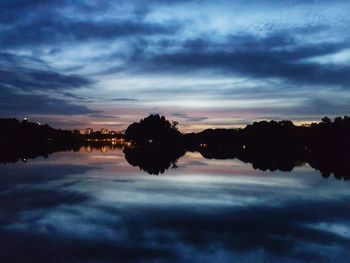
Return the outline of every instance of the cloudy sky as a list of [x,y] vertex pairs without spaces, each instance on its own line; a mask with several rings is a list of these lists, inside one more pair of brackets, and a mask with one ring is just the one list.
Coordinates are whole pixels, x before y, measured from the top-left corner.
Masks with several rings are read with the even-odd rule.
[[0,0],[0,117],[25,117],[61,128],[81,128],[85,127],[123,129],[130,123],[152,113],[164,114],[167,118],[180,121],[182,131],[200,130],[209,127],[234,127],[264,119],[290,119],[298,123],[318,120],[324,116],[346,115],[350,113],[350,30],[350,1],[302,0],[237,0],[193,1],[176,0],[120,0],[116,1],[98,0]]

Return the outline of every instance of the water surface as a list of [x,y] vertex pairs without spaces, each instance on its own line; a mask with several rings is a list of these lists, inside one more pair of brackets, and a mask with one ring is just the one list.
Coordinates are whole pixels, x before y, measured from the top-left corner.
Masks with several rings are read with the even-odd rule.
[[57,152],[45,158],[41,157],[23,162],[0,165],[0,262],[349,262],[350,252],[350,186],[348,181],[338,180],[333,177],[326,178],[306,164],[301,164],[290,172],[254,170],[251,164],[234,159],[220,160],[203,158],[199,152],[189,152],[179,159],[175,167],[157,176],[146,173],[138,167],[131,165],[125,160],[123,150],[107,148],[95,149],[84,147],[78,152]]

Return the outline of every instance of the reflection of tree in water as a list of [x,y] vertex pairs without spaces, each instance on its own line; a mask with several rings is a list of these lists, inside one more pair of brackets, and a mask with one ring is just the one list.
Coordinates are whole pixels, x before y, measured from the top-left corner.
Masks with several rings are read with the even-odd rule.
[[322,176],[326,178],[332,175],[337,179],[350,180],[350,155],[345,148],[344,150],[341,149],[335,149],[332,151],[330,151],[325,154],[319,151],[315,151],[315,153],[309,155],[308,161],[309,165],[322,174]]
[[[308,164],[313,168],[321,173],[323,177],[328,177],[332,175],[337,179],[342,179],[346,180],[350,179],[350,156],[344,147],[330,148],[301,148],[289,146],[286,148],[269,148],[247,147],[243,148],[233,147],[229,145],[207,145],[204,147],[198,147],[190,150],[200,152],[203,157],[207,159],[238,159],[246,163],[251,163],[254,169],[276,171],[292,171],[294,167],[302,166]],[[144,171],[150,174],[162,174],[168,169],[176,167],[177,161],[186,153],[186,148],[172,144],[173,145],[163,145],[153,143],[128,147],[123,145],[115,145],[104,143],[93,142],[88,144],[69,144],[65,145],[59,144],[14,145],[7,147],[5,151],[0,151],[0,163],[8,163],[20,161],[26,161],[41,156],[46,157],[54,152],[65,151],[78,151],[82,149],[86,152],[111,150],[115,148],[124,149],[125,158],[129,164],[140,167]]]
[[124,147],[124,152],[126,161],[133,166],[137,166],[144,171],[150,174],[158,175],[159,173],[163,174],[167,169],[172,168],[176,168],[177,166],[176,164],[178,159],[185,154],[185,149],[178,147],[170,147],[153,144],[142,145],[129,147]]
[[66,151],[73,151],[77,152],[80,148],[80,145],[71,144],[65,145],[44,143],[42,144],[22,144],[24,145],[12,144],[3,148],[0,152],[0,163],[13,163],[21,160],[25,162],[29,159],[33,159],[38,157],[42,157],[47,158],[51,154],[55,152]]
[[232,159],[236,158],[246,163],[251,163],[254,169],[258,169],[264,171],[268,170],[273,171],[279,170],[282,171],[292,171],[294,167],[303,165],[304,163],[300,161],[303,158],[298,158],[298,154],[290,148],[290,151],[284,153],[273,151],[255,149],[253,150],[246,148],[239,149],[235,149],[228,147],[214,147],[210,146],[208,147],[204,147],[199,149],[199,151],[204,158],[211,159]]
[[88,153],[92,153],[93,151],[97,151],[105,153],[111,150],[118,149],[123,149],[124,145],[122,144],[113,144],[109,142],[79,142],[57,143],[53,142],[39,143],[31,143],[29,142],[20,144],[16,143],[10,143],[0,148],[2,149],[0,152],[0,163],[12,163],[20,161],[25,162],[30,159],[33,159],[38,157],[42,157],[46,158],[50,155],[56,152],[70,151],[77,152],[82,151]]
[[200,147],[198,150],[204,158],[211,159],[234,159],[236,158],[246,163],[251,163],[254,169],[258,169],[264,171],[268,170],[273,171],[279,170],[282,171],[291,171],[296,167],[303,166],[308,163],[311,167],[320,172],[323,177],[328,177],[332,175],[337,179],[350,180],[350,156],[344,147],[340,148],[340,147],[333,148],[327,147],[325,148],[319,147],[312,150],[309,148],[301,148],[290,145],[287,147],[266,148],[252,147],[239,148],[223,146],[214,146]]

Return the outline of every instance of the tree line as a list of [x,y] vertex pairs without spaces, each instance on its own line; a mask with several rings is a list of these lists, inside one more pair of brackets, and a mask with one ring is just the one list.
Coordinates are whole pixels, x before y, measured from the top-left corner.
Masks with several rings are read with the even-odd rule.
[[[324,117],[319,123],[297,126],[290,121],[263,121],[255,122],[240,129],[207,129],[201,132],[184,134],[179,131],[177,122],[172,122],[157,114],[153,114],[132,124],[125,130],[124,139],[131,142],[131,147],[124,147],[125,158],[132,165],[137,166],[149,173],[154,174],[162,173],[167,169],[177,167],[177,160],[188,151],[198,151],[204,158],[223,159],[238,159],[252,164],[254,168],[262,170],[275,170],[290,171],[295,167],[307,163],[326,177],[332,174],[338,178],[350,179],[350,142],[349,138],[350,130],[350,116],[332,118]],[[71,131],[56,129],[46,125],[13,119],[0,119],[0,145],[3,150],[0,155],[0,162],[15,161],[19,159],[33,158],[37,156],[46,156],[54,151],[77,150],[85,144],[100,143],[90,139],[107,139],[103,136],[83,135],[76,131]]]

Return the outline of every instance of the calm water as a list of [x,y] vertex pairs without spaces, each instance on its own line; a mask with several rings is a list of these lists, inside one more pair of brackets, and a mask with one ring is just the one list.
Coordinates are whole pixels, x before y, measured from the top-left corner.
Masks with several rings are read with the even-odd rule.
[[294,168],[292,172],[265,172],[253,169],[251,164],[236,160],[223,160],[205,159],[198,153],[188,153],[178,161],[178,168],[169,170],[158,176],[148,174],[128,164],[121,150],[115,149],[104,152],[82,148],[79,152],[62,152],[51,155],[46,159],[40,157],[33,160],[0,166],[0,262],[7,262],[350,262],[350,182],[324,177],[307,165]]

